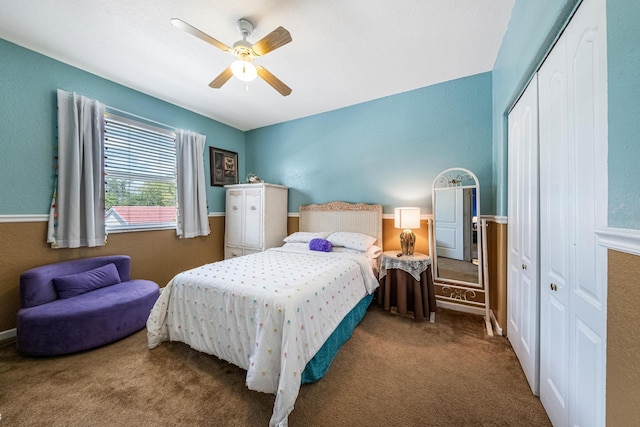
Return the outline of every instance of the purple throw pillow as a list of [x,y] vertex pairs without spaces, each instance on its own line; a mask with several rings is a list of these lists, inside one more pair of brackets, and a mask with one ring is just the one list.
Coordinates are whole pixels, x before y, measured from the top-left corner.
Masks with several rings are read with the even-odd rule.
[[83,272],[55,278],[53,280],[53,284],[60,299],[64,299],[69,298],[91,291],[104,287],[116,284],[121,283],[120,277],[117,268],[112,262],[103,266]]
[[309,248],[310,250],[327,252],[331,252],[332,250],[332,244],[328,240],[319,238],[315,238],[309,241]]

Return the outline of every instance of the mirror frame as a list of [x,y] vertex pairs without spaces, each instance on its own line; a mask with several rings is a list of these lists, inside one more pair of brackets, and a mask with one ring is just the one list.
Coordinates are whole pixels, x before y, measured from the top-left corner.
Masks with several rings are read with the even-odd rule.
[[[433,181],[432,194],[433,228],[431,235],[432,239],[431,248],[433,271],[433,278],[435,283],[446,284],[461,285],[479,289],[484,288],[482,271],[483,261],[483,252],[480,247],[483,230],[480,224],[480,187],[478,178],[474,173],[467,169],[459,167],[453,167],[445,170],[439,173]],[[478,279],[477,283],[454,279],[439,276],[438,263],[438,258],[436,246],[436,193],[445,190],[458,188],[476,188],[476,194],[475,207],[478,220],[477,233],[478,255],[478,262],[477,271]]]

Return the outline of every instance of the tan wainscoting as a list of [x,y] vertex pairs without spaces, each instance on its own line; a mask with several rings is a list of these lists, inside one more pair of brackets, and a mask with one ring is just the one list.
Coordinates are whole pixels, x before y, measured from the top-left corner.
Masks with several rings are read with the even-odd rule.
[[495,222],[487,221],[487,255],[489,275],[490,293],[490,307],[495,317],[495,320],[502,330],[502,335],[506,336],[507,332],[507,249],[508,245],[507,236],[507,224],[502,224]]
[[640,394],[640,256],[609,250],[608,255],[607,347],[606,412],[606,424],[612,426],[627,426],[636,425],[640,419],[640,406],[637,401]]
[[287,222],[287,235],[289,235],[295,232],[299,231],[299,217],[295,216],[296,217],[290,216],[289,215]]
[[176,274],[184,270],[223,259],[224,237],[224,216],[209,217],[211,232],[210,236],[187,239],[178,239],[175,230],[150,231],[109,234],[106,246],[94,248],[62,249],[53,249],[46,243],[47,223],[43,221],[39,222],[0,222],[0,254],[2,258],[0,265],[0,332],[10,330],[16,327],[16,317],[19,306],[19,277],[22,272],[34,267],[56,262],[96,256],[120,254],[130,256],[132,260],[132,278],[153,280],[162,287]]
[[[15,328],[17,312],[19,308],[19,277],[23,270],[50,263],[87,257],[116,254],[124,254],[132,257],[132,277],[153,280],[163,287],[178,272],[207,263],[222,260],[224,256],[224,216],[209,217],[211,232],[210,236],[191,239],[177,239],[174,230],[153,231],[111,234],[105,247],[96,248],[62,249],[52,250],[46,242],[47,222],[0,222],[0,253],[4,257],[0,270],[0,332]],[[506,225],[489,223],[488,241],[491,302],[491,307],[502,329],[506,327]],[[383,244],[385,250],[400,250],[399,231],[395,228],[393,218],[384,218],[383,223]],[[416,251],[430,255],[428,221],[423,219],[419,230],[414,230],[416,237]],[[299,230],[299,218],[291,215],[288,219],[288,235]]]

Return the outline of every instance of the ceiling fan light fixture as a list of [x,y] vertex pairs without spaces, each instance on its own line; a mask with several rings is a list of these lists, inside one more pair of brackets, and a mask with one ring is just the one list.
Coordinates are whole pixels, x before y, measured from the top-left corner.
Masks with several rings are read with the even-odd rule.
[[257,71],[255,67],[252,62],[243,60],[236,60],[231,65],[231,70],[234,76],[240,80],[247,82],[254,80],[257,76]]
[[[260,57],[291,42],[292,38],[288,30],[280,26],[254,44],[247,41],[247,37],[252,34],[254,27],[250,21],[244,18],[238,20],[238,27],[243,39],[236,42],[230,47],[178,18],[171,18],[171,24],[180,29],[218,48],[235,56],[236,60],[209,83],[209,87],[213,89],[220,89],[233,76],[246,83],[255,80],[258,76],[283,96],[288,96],[293,91],[289,87],[261,65],[255,66],[252,62],[256,57]],[[248,83],[246,86],[248,91]]]

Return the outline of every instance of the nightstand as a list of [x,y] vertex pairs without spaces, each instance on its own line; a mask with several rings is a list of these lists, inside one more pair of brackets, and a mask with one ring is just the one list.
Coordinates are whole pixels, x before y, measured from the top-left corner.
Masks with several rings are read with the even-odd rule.
[[378,302],[385,310],[390,311],[394,306],[400,315],[407,316],[409,312],[413,312],[414,320],[426,320],[435,321],[436,301],[431,266],[430,256],[420,253],[398,256],[401,252],[396,251],[384,251],[380,259]]

